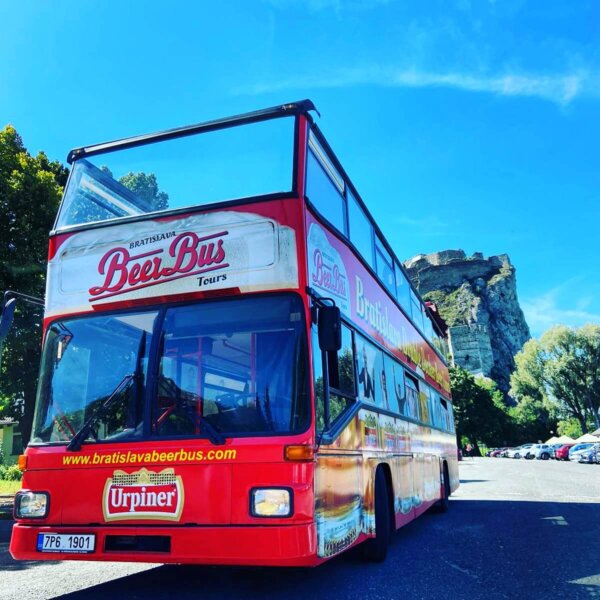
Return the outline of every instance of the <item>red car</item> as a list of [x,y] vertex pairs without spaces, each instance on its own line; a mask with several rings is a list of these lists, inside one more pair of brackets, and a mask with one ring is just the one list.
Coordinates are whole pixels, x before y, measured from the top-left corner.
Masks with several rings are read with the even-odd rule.
[[557,460],[563,460],[568,461],[569,459],[569,449],[575,444],[566,444],[560,447],[561,448],[556,449],[555,454]]

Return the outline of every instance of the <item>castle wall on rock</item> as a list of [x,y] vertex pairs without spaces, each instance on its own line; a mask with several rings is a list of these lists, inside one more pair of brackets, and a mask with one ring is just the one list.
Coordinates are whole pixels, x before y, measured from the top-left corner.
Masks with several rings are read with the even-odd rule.
[[504,392],[508,392],[510,375],[514,365],[514,356],[531,336],[517,298],[515,269],[506,254],[485,258],[481,252],[468,257],[463,250],[445,250],[427,255],[419,254],[404,263],[411,280],[425,299],[435,302],[442,316],[450,327],[450,340],[455,363],[475,374],[482,374],[493,378]]
[[455,364],[464,368],[475,375],[491,376],[494,363],[494,358],[488,328],[482,325],[470,324],[472,325],[455,326],[449,328],[449,337],[452,356]]

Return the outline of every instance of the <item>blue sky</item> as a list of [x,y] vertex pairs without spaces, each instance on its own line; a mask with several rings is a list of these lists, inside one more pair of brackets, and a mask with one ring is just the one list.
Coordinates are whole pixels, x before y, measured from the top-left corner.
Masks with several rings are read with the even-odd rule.
[[491,254],[508,253],[517,269],[519,297],[534,336],[558,322],[574,325],[600,321],[599,225],[600,221],[600,4],[592,1],[501,1],[285,0],[160,3],[159,2],[59,1],[0,3],[0,125],[14,123],[30,151],[45,150],[50,157],[63,160],[71,147],[210,119],[309,97],[322,112],[319,124],[400,258],[448,248]]

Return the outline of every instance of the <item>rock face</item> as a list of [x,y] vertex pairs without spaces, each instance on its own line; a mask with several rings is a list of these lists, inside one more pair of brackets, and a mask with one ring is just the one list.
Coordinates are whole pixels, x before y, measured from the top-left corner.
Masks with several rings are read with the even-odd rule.
[[510,374],[514,366],[514,356],[531,336],[517,297],[515,270],[506,254],[486,258],[479,252],[469,257],[461,250],[446,250],[428,255],[418,255],[404,263],[409,276],[425,300],[434,301],[449,326],[451,347],[455,363],[473,373],[491,377],[504,392],[508,392]]

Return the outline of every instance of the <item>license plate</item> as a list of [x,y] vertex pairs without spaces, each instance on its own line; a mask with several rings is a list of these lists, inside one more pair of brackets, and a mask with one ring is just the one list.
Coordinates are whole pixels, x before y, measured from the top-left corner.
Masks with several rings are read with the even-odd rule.
[[39,533],[37,539],[37,551],[41,552],[60,553],[90,553],[95,551],[95,534],[67,534],[45,533]]

